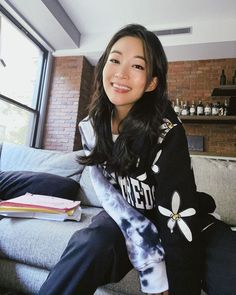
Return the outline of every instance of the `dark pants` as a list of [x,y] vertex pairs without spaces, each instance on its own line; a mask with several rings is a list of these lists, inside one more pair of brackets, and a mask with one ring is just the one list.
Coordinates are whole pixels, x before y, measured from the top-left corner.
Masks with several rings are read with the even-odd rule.
[[[39,293],[41,295],[91,295],[96,291],[97,287],[112,282],[117,282],[131,270],[132,266],[128,258],[125,242],[122,234],[119,228],[106,212],[102,210],[93,220],[89,227],[75,233],[70,240],[59,262],[51,272],[42,287]],[[204,278],[205,276],[204,288],[209,295],[236,295],[236,233],[231,231],[229,227],[221,222],[217,222],[202,233],[202,240],[205,251]]]
[[41,288],[39,294],[44,295],[67,295],[71,294],[80,295],[88,295],[92,294],[96,291],[97,287],[112,282],[116,282],[126,275],[127,272],[133,268],[128,258],[125,241],[119,228],[110,216],[104,211],[103,211],[94,217],[92,222],[89,227],[81,230],[75,233],[70,240],[59,262],[51,272],[48,278]]
[[205,258],[204,256],[203,284],[203,288],[207,294],[212,295],[236,295],[236,232],[232,231],[229,226],[222,222],[218,221],[208,229],[202,233],[202,240],[204,252]]

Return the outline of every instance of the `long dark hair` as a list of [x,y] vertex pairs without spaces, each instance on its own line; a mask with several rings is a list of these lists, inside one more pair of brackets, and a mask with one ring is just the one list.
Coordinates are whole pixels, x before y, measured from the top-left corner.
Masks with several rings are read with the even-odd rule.
[[[144,146],[152,147],[156,145],[159,134],[159,128],[162,121],[164,111],[167,105],[167,58],[158,37],[141,25],[132,24],[123,28],[116,33],[110,41],[105,51],[99,60],[95,70],[95,89],[89,113],[90,118],[94,128],[96,139],[96,143],[94,148],[89,156],[80,157],[80,163],[87,165],[92,165],[106,163],[107,167],[123,176],[129,174],[134,169],[138,159],[142,156]],[[103,86],[102,73],[113,45],[121,38],[126,36],[130,36],[139,38],[143,44],[145,58],[147,62],[147,85],[152,81],[153,77],[157,77],[158,81],[157,87],[152,92],[145,92],[141,98],[135,103],[125,118],[120,124],[120,134],[117,140],[113,144],[111,132],[111,117],[114,106],[107,97]]]

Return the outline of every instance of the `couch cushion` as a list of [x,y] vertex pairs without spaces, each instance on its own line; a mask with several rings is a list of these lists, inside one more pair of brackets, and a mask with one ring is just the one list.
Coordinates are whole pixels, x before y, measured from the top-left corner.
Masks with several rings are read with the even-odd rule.
[[52,221],[31,219],[11,218],[3,218],[0,222],[0,257],[9,259],[26,264],[41,268],[50,269],[58,262],[70,238],[76,231],[88,226],[92,217],[100,212],[101,208],[83,208],[82,211],[81,221],[77,222],[71,221]]
[[74,200],[75,200],[77,194],[79,189],[79,183],[72,179],[48,173],[37,172],[21,171],[7,171],[5,172],[0,172],[0,198],[5,200],[17,197],[22,195],[26,193],[42,194]]
[[33,295],[33,294],[37,295],[41,286],[46,279],[48,275],[48,270],[35,267],[15,262],[10,260],[4,259],[0,259],[0,286],[5,288],[6,290],[2,291],[0,288],[0,295],[18,295],[29,294]]
[[207,193],[211,195],[214,199],[216,203],[216,212],[220,215],[222,220],[232,225],[236,225],[236,158],[217,158],[208,157],[192,156],[191,158],[194,171],[195,178],[198,191],[202,191]]
[[0,161],[0,171],[26,171],[43,172],[50,173],[66,177],[70,177],[77,181],[79,181],[83,167],[83,165],[80,165],[77,160],[77,157],[84,154],[82,150],[74,152],[68,152],[68,153],[56,151],[37,149],[21,145],[13,144],[3,142],[2,149]]

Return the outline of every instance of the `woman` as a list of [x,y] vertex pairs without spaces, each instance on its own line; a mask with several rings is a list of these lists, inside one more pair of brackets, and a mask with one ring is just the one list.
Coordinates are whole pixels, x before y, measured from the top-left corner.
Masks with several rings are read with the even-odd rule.
[[[221,294],[228,295],[233,289],[226,284],[228,278],[235,285],[232,274],[227,278],[221,268],[215,269],[218,274],[222,271],[222,279],[219,286],[218,280],[212,281],[215,274],[209,265],[205,274],[205,263],[209,250],[207,246],[222,233],[232,242],[231,250],[236,244],[235,236],[226,225],[216,220],[209,212],[213,212],[215,208],[214,202],[210,196],[197,192],[190,161],[185,133],[182,125],[171,107],[167,97],[167,60],[162,46],[158,38],[151,32],[139,25],[128,25],[114,35],[98,63],[96,69],[94,98],[90,109],[89,116],[80,123],[80,129],[85,155],[79,162],[89,166],[92,183],[104,210],[94,218],[90,226],[74,234],[59,261],[40,290],[40,294],[79,294],[86,295],[93,294],[98,286],[118,281],[134,266],[139,273],[142,292],[150,294],[191,295],[200,294],[202,279],[209,294],[214,295]],[[221,252],[221,248],[215,247],[216,251]],[[204,280],[207,275],[208,281]]]

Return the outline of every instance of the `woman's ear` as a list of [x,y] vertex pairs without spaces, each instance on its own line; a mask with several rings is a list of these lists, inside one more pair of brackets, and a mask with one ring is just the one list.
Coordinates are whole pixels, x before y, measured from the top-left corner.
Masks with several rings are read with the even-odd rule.
[[149,84],[145,91],[146,92],[150,92],[154,90],[155,90],[156,86],[157,88],[158,82],[158,78],[157,77],[153,77],[151,82]]

